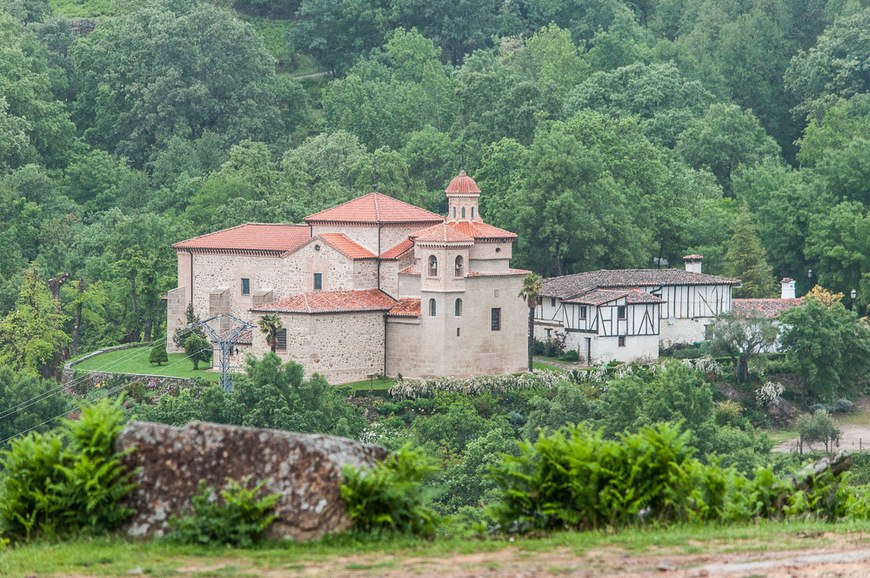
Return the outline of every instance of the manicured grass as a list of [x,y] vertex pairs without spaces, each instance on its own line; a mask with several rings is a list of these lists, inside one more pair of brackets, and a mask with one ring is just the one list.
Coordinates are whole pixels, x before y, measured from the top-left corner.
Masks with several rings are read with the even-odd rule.
[[161,366],[151,364],[148,360],[150,353],[150,347],[138,348],[108,352],[94,357],[74,366],[74,370],[91,371],[103,371],[117,373],[128,373],[154,375],[160,375],[185,378],[199,377],[215,381],[219,379],[219,373],[203,371],[211,366],[207,363],[200,363],[200,370],[194,371],[192,362],[187,359],[185,354],[181,353],[169,354],[169,362]]
[[534,369],[551,371],[562,372],[566,371],[564,368],[542,362],[534,361],[533,364]]
[[[866,542],[866,537],[848,538],[847,533],[870,531],[870,522],[846,522],[833,524],[813,521],[781,523],[762,522],[740,526],[686,525],[663,529],[638,528],[615,532],[611,530],[581,533],[560,533],[538,538],[502,537],[471,539],[459,537],[436,539],[432,541],[409,538],[373,539],[342,535],[310,543],[272,542],[253,549],[246,549],[171,545],[160,541],[130,542],[116,538],[79,539],[60,543],[44,542],[12,547],[0,557],[0,575],[13,577],[36,575],[89,575],[122,576],[134,573],[154,576],[205,575],[215,576],[248,574],[257,575],[266,571],[295,573],[304,569],[307,563],[319,563],[321,570],[329,570],[322,564],[333,565],[332,570],[340,574],[341,570],[389,568],[405,559],[413,558],[416,564],[433,564],[425,558],[444,559],[459,555],[500,551],[509,548],[531,556],[561,550],[583,556],[587,550],[616,549],[626,557],[648,554],[676,554],[756,552],[817,548],[838,540]],[[481,568],[495,562],[483,560]]]
[[363,380],[340,385],[353,388],[354,391],[361,391],[359,390],[367,391],[371,389],[374,390],[384,390],[392,387],[399,381],[396,379],[385,378],[383,379],[374,379],[373,381],[367,380]]

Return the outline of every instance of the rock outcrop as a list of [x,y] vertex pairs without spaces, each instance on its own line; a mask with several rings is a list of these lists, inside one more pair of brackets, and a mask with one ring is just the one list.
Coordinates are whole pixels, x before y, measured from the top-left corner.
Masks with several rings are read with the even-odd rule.
[[265,480],[264,492],[281,494],[274,511],[277,518],[268,531],[269,538],[316,539],[328,533],[348,529],[349,523],[340,494],[343,465],[372,465],[388,455],[386,448],[334,436],[301,434],[282,431],[193,422],[182,428],[135,421],[129,423],[117,437],[115,447],[118,452],[136,448],[122,459],[129,468],[140,470],[135,479],[139,485],[130,496],[128,504],[135,512],[124,529],[133,537],[160,536],[168,529],[167,522],[170,516],[189,512],[192,498],[199,493],[200,479],[220,490],[226,488],[226,478],[241,479],[250,475],[252,484]]

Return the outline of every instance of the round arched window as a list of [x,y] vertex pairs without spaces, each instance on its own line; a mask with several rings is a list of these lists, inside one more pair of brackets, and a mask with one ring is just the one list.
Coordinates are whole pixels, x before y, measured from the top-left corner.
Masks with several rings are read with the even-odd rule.
[[456,257],[455,262],[455,277],[462,277],[464,273],[464,260],[461,255]]
[[437,312],[436,300],[434,298],[430,298],[429,303],[429,309],[430,315],[431,317],[435,317]]
[[462,315],[462,299],[458,298],[455,301],[455,316],[457,317],[461,317]]
[[438,275],[438,268],[437,259],[435,255],[430,255],[428,262],[428,275],[433,277]]

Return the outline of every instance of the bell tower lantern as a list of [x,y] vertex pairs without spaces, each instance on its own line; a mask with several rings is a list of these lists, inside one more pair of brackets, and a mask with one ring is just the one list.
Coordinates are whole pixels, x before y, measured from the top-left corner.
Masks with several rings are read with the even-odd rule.
[[463,169],[459,175],[454,178],[447,187],[446,192],[449,203],[447,222],[471,221],[476,222],[482,222],[479,212],[478,201],[479,201],[480,191],[475,182],[471,177],[467,176]]

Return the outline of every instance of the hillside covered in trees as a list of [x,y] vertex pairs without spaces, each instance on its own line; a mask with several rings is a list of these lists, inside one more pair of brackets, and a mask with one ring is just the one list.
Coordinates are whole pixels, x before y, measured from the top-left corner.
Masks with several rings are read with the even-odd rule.
[[[599,268],[647,267],[697,252],[705,256],[705,272],[744,276],[741,264],[767,259],[769,276],[750,285],[769,292],[774,277],[795,277],[800,295],[816,282],[846,294],[857,288],[857,306],[870,302],[870,6],[865,0],[540,0],[519,2],[418,0],[222,0],[212,3],[189,0],[0,0],[0,352],[0,364],[50,375],[59,361],[56,343],[78,353],[125,341],[147,340],[165,331],[161,295],[175,284],[173,241],[249,221],[289,222],[372,189],[443,213],[443,189],[461,167],[473,175],[483,192],[480,202],[488,222],[519,233],[514,264],[548,276]],[[86,35],[71,28],[68,17],[94,17],[94,30]],[[50,278],[64,308],[59,312],[48,300]]]

